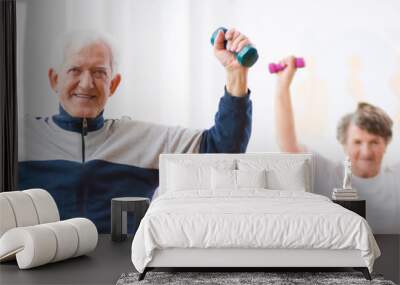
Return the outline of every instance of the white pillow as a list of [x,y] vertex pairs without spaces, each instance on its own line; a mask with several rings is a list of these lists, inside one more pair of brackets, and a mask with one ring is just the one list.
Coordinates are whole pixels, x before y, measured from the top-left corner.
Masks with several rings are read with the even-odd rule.
[[298,165],[294,168],[282,169],[273,169],[268,172],[268,188],[276,190],[304,191],[306,191],[306,187],[307,183],[306,184],[304,169],[304,165]]
[[303,191],[307,189],[311,189],[310,182],[307,178],[309,174],[308,162],[303,160],[283,159],[278,160],[248,159],[240,159],[237,161],[239,170],[260,170],[267,169],[267,189],[280,190]]
[[264,168],[263,170],[236,170],[236,174],[237,188],[262,188],[266,189],[268,184],[267,183],[267,172]]
[[224,169],[220,169],[212,168],[211,171],[211,189],[214,190],[222,189],[229,190],[235,190],[236,188],[236,170]]
[[189,159],[184,160],[180,160],[170,161],[166,164],[166,169],[164,169],[166,172],[166,187],[167,191],[174,191],[197,190],[211,190],[211,168],[220,169],[235,169],[235,161],[233,160],[200,161],[193,161]]
[[210,189],[210,173],[211,167],[202,167],[190,165],[186,165],[173,163],[168,164],[168,176],[167,181],[168,183],[167,188],[171,191],[181,191],[197,189]]
[[237,190],[243,188],[267,188],[267,178],[265,169],[261,170],[249,170],[251,171],[243,170],[232,170],[214,169],[214,167],[211,171],[212,176],[211,183],[211,188],[214,190]]

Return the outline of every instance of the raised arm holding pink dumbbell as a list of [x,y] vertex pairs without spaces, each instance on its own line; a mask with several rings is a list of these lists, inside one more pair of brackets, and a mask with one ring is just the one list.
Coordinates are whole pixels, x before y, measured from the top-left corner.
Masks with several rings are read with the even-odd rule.
[[[269,65],[269,69],[270,73],[276,73],[285,69],[286,67],[286,65],[271,63]],[[305,67],[305,62],[303,58],[300,57],[295,59],[295,67],[297,68],[301,68]]]

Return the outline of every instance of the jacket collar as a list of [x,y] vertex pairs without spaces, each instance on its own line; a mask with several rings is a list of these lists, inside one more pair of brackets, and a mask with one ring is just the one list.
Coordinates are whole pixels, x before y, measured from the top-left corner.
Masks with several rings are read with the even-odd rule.
[[[52,118],[55,123],[61,128],[65,130],[81,133],[83,129],[83,118],[73,117],[65,111],[63,107],[60,104],[59,109],[59,114],[53,115]],[[103,111],[95,118],[87,118],[87,132],[95,131],[103,127],[104,123]]]

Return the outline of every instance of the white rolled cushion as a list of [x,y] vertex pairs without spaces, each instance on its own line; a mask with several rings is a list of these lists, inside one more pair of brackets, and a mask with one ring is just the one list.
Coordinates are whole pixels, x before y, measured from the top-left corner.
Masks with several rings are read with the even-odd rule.
[[97,230],[94,224],[90,220],[83,218],[74,218],[74,219],[26,227],[18,227],[7,231],[0,239],[0,261],[4,261],[16,258],[20,269],[26,269],[46,264],[46,263],[55,262],[69,258],[76,257],[87,253],[95,249],[98,239]]
[[8,230],[16,227],[16,221],[13,210],[8,199],[1,195],[3,193],[0,193],[0,237]]
[[17,262],[20,269],[26,269],[42,265],[50,262],[53,258],[55,256],[57,245],[56,237],[51,229],[40,225],[14,228],[6,232],[0,239],[0,261],[7,260],[16,256]]
[[243,188],[262,188],[266,189],[267,187],[267,172],[264,168],[263,170],[236,170],[236,174],[237,186],[238,189]]
[[36,209],[30,196],[22,191],[12,191],[10,192],[5,192],[1,193],[2,196],[8,199],[13,210],[15,217],[17,227],[21,227],[35,225],[39,223],[38,216]]
[[98,234],[97,229],[93,222],[85,218],[72,218],[74,219],[65,220],[64,222],[71,224],[76,230],[78,234],[78,247],[74,255],[74,257],[82,255],[87,253],[95,249],[97,245],[98,239]]
[[42,189],[30,189],[28,190],[24,190],[23,192],[29,195],[33,202],[36,209],[37,215],[38,215],[39,223],[40,224],[55,222],[60,220],[60,218],[57,206],[52,196],[46,191]]
[[57,248],[54,257],[50,262],[55,262],[73,257],[77,251],[79,239],[78,234],[73,225],[65,221],[43,224],[43,227],[46,227],[53,231],[56,237],[57,243]]
[[211,189],[214,190],[235,190],[236,188],[236,175],[235,170],[225,169],[220,169],[212,168],[211,171]]

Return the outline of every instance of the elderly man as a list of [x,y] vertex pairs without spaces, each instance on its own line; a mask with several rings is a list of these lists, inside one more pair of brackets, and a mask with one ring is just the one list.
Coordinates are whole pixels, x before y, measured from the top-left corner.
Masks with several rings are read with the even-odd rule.
[[[241,66],[233,54],[250,43],[249,39],[238,31],[232,29],[224,33],[220,31],[215,41],[214,50],[215,55],[225,68],[227,76],[224,96],[220,100],[218,112],[215,117],[215,125],[207,130],[194,130],[178,127],[170,127],[132,120],[125,117],[121,119],[104,119],[103,112],[108,99],[115,94],[122,77],[116,70],[114,46],[109,36],[99,33],[74,33],[68,37],[62,51],[63,59],[61,65],[49,69],[48,74],[51,87],[58,95],[60,103],[59,113],[53,116],[26,121],[25,144],[21,151],[19,161],[19,189],[40,187],[48,190],[54,198],[60,210],[62,219],[81,216],[91,219],[101,232],[110,232],[110,199],[114,197],[127,196],[139,196],[151,198],[159,183],[158,158],[160,153],[234,153],[245,152],[250,137],[252,108],[247,85],[248,68]],[[227,43],[226,49],[224,45],[225,39]]]
[[[399,171],[392,167],[381,167],[384,154],[392,138],[392,127],[393,123],[389,116],[381,109],[367,103],[359,103],[355,112],[346,115],[339,122],[337,130],[337,139],[341,144],[346,155],[351,161],[353,176],[352,183],[354,188],[358,190],[359,198],[367,200],[367,219],[372,228],[374,233],[400,233],[400,186]],[[300,144],[297,139],[291,101],[290,86],[296,70],[294,57],[289,57],[279,62],[287,66],[284,70],[278,73],[276,100],[276,124],[278,144],[282,151],[294,153],[309,151],[306,147]],[[314,151],[314,192],[331,197],[333,188],[341,188],[343,180],[343,162],[336,163],[331,161]]]

